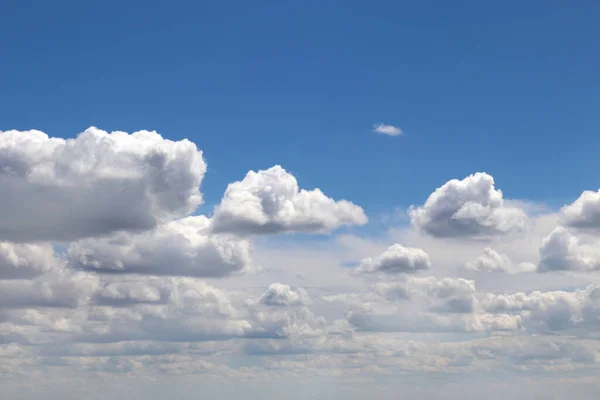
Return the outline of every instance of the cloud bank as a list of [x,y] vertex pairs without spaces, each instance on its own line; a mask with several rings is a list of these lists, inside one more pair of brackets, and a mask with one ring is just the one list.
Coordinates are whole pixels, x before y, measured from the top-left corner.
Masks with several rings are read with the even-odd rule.
[[203,202],[200,187],[207,166],[197,145],[186,140],[171,141],[154,132],[108,133],[92,127],[74,138],[51,138],[39,131],[0,131],[0,183],[4,189],[0,204],[0,380],[17,391],[32,390],[32,399],[74,381],[102,382],[108,393],[118,393],[135,382],[157,382],[159,387],[177,388],[182,381],[223,388],[312,380],[341,388],[374,383],[395,385],[404,376],[430,384],[434,376],[468,381],[474,373],[486,383],[517,379],[521,388],[540,386],[541,381],[567,375],[597,383],[600,347],[596,341],[600,318],[598,192],[588,191],[562,209],[531,215],[496,188],[493,177],[483,172],[448,181],[407,212],[411,223],[373,233],[373,226],[336,236],[343,227],[360,227],[369,223],[365,211],[352,201],[332,198],[319,189],[301,189],[295,177],[281,166],[250,172],[239,181],[230,183],[210,215],[199,215],[196,207]]

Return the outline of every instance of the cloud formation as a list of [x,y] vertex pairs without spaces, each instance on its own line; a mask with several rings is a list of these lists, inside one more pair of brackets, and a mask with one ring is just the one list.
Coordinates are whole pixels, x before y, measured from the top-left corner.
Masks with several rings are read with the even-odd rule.
[[536,264],[524,262],[516,264],[507,256],[499,253],[490,247],[485,247],[482,255],[473,260],[470,261],[465,264],[465,268],[469,270],[482,272],[505,273],[519,273],[532,272],[536,271]]
[[430,268],[431,264],[428,254],[421,249],[405,247],[399,244],[394,244],[381,254],[373,258],[371,257],[364,258],[356,269],[357,273],[383,273],[390,274],[413,273]]
[[590,229],[596,229],[600,228],[600,190],[595,192],[591,191],[585,191],[572,203],[561,208],[561,214],[563,222],[566,226],[577,228]]
[[495,189],[493,177],[485,173],[477,173],[460,180],[454,179],[447,182],[430,195],[423,206],[411,206],[408,211],[409,216],[414,227],[434,237],[470,237],[506,234],[517,231],[522,231],[527,228],[528,218],[525,212],[520,208],[505,206],[502,193],[499,189]]
[[403,134],[403,132],[400,128],[393,125],[389,125],[381,123],[373,125],[373,132],[386,135],[389,136],[398,136]]
[[[530,218],[514,201],[505,201],[490,175],[480,173],[448,182],[429,196],[424,205],[410,208],[411,227],[395,226],[385,232],[361,231],[362,235],[273,238],[277,233],[331,233],[341,227],[367,224],[365,211],[349,201],[331,199],[319,190],[301,190],[294,176],[277,166],[264,171],[250,172],[243,180],[230,184],[212,216],[195,215],[195,208],[201,201],[199,186],[206,166],[195,143],[169,141],[152,132],[108,133],[92,128],[73,139],[52,139],[37,131],[0,133],[0,183],[8,183],[0,218],[0,379],[11,384],[22,377],[26,387],[34,376],[36,384],[98,378],[103,382],[130,384],[132,378],[163,385],[167,377],[181,376],[183,381],[237,387],[242,382],[276,382],[311,378],[343,388],[350,382],[386,382],[404,374],[428,382],[429,374],[453,374],[453,379],[469,379],[470,373],[548,376],[549,371],[588,374],[594,379],[599,360],[600,289],[597,282],[600,260],[593,191],[555,212],[539,206]],[[471,279],[455,276],[467,268]],[[359,259],[357,268],[342,268]],[[495,272],[494,277],[474,272]]]
[[326,233],[344,225],[365,225],[368,220],[363,210],[358,206],[344,200],[336,201],[324,195],[319,189],[309,190],[299,189],[296,178],[278,165],[266,170],[250,171],[243,180],[229,184],[221,202],[215,209],[213,220],[213,231],[237,234],[271,234],[291,232]]
[[130,134],[123,132],[107,132],[91,127],[73,139],[51,138],[41,131],[0,131],[0,185],[9,196],[0,197],[0,240],[19,242],[42,241],[68,241],[120,231],[137,231],[151,229],[161,222],[190,214],[203,200],[199,190],[206,168],[201,152],[194,143],[184,140],[176,142],[162,138],[157,132],[141,131]]
[[251,258],[251,245],[249,241],[241,238],[224,234],[212,234],[211,229],[211,220],[204,216],[191,216],[161,225],[152,230],[139,233],[120,233],[100,238],[86,239],[71,243],[68,253],[71,265],[77,268],[107,273],[128,273],[158,275],[204,277],[221,277],[244,271],[248,272],[254,270],[255,266]]
[[589,272],[600,271],[600,243],[595,239],[592,244],[581,243],[581,240],[563,227],[558,227],[545,238],[540,249],[540,262],[537,269],[541,272],[558,271]]
[[60,263],[55,256],[53,246],[47,243],[37,244],[18,244],[7,242],[0,242],[0,279],[27,279],[35,277],[58,267]]
[[307,295],[306,291],[300,288],[294,290],[290,286],[279,283],[272,283],[267,289],[260,299],[263,304],[274,306],[288,306],[301,305],[307,303]]

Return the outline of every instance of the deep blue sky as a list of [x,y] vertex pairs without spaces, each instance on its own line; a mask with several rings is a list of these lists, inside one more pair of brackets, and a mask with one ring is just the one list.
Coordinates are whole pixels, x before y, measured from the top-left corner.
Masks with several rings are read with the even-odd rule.
[[[490,172],[507,197],[545,201],[557,205],[575,198],[584,189],[597,189],[600,184],[598,156],[600,152],[600,45],[600,2],[594,1],[251,1],[143,1],[2,1],[0,5],[0,130],[37,128],[53,136],[72,136],[91,125],[107,130],[153,129],[172,139],[188,137],[204,150],[210,168],[203,186],[208,204],[218,200],[227,183],[242,178],[246,171],[280,164],[295,174],[304,188],[320,187],[330,196],[350,199],[372,213],[422,202],[434,188],[452,178],[478,171]],[[393,138],[370,133],[373,123],[398,124],[407,134]]]

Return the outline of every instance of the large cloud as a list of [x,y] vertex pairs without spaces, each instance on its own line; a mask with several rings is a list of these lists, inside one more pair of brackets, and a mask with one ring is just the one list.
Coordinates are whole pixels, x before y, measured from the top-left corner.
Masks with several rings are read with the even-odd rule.
[[278,165],[266,170],[250,171],[242,181],[229,184],[222,200],[215,210],[213,228],[215,232],[229,232],[239,234],[270,234],[288,232],[326,233],[343,225],[364,225],[367,221],[367,217],[359,206],[344,200],[336,201],[326,196],[319,189],[309,190],[299,189],[296,178]]
[[[57,320],[71,327],[69,342],[112,343],[127,341],[190,342],[220,340],[235,338],[288,338],[313,337],[323,334],[326,321],[306,309],[283,308],[266,308],[261,304],[250,304],[232,293],[224,291],[195,278],[130,276],[125,279],[109,282],[83,281],[84,276],[92,276],[83,272],[78,272],[64,284],[38,291],[29,290],[18,293],[0,293],[0,300],[14,308],[33,306],[55,307],[42,309],[34,316],[14,312],[0,316],[15,327],[9,334],[4,334],[3,327],[0,322],[0,342],[15,341],[22,343],[64,343],[66,338],[62,336],[44,336],[44,331]],[[56,307],[78,307],[76,312]]]
[[477,173],[460,180],[454,179],[449,181],[432,193],[422,207],[411,206],[408,211],[412,224],[419,229],[428,234],[437,237],[455,237],[482,236],[504,234],[514,231],[524,230],[527,226],[527,217],[524,211],[519,208],[504,206],[502,191],[495,189],[493,177],[485,173]]
[[600,190],[595,192],[591,191],[584,191],[577,200],[572,203],[561,208],[563,223],[568,226],[587,229],[595,229],[600,228]]
[[592,244],[581,243],[580,239],[563,227],[558,227],[545,238],[540,249],[540,262],[537,270],[541,272],[558,271],[590,272],[600,270],[600,248],[599,244],[596,240]]
[[171,275],[205,277],[219,277],[254,269],[250,255],[251,247],[247,240],[224,234],[213,234],[210,229],[211,221],[203,216],[192,216],[164,224],[152,230],[139,233],[121,233],[101,238],[82,240],[71,244],[68,254],[71,265],[75,267],[107,273],[130,273],[156,275]]
[[399,244],[394,244],[381,254],[373,258],[371,257],[363,258],[355,271],[359,273],[378,273],[380,272],[390,274],[409,273],[413,273],[430,268],[431,264],[428,254],[421,249],[405,247]]
[[73,139],[51,138],[41,131],[12,131],[0,132],[0,185],[4,192],[0,199],[0,240],[21,242],[41,240],[66,241],[124,230],[143,230],[152,228],[159,222],[190,214],[202,201],[199,186],[206,170],[206,165],[196,145],[187,140],[175,142],[163,138],[155,132],[141,131],[130,134],[119,132],[108,133],[92,127]]
[[[600,321],[600,291],[597,285],[590,285],[588,288],[572,292],[560,291],[543,292],[537,291],[526,293],[521,292],[509,294],[486,294],[481,297],[480,302],[483,309],[488,312],[495,313],[507,313],[521,315],[528,329],[532,332],[545,331],[558,331],[570,328],[587,327],[591,326],[590,333],[596,330]],[[587,334],[585,329],[582,333]]]

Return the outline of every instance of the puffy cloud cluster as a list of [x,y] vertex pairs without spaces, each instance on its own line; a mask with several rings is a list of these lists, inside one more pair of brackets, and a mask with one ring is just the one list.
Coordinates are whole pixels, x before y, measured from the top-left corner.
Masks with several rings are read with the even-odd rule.
[[[361,208],[347,201],[330,199],[319,190],[301,190],[294,176],[277,166],[264,171],[250,172],[243,180],[230,184],[212,217],[192,214],[202,199],[199,189],[206,167],[200,150],[190,141],[170,141],[153,132],[109,133],[91,128],[73,139],[50,138],[41,132],[0,132],[0,183],[5,190],[0,209],[0,378],[19,376],[77,377],[86,374],[151,377],[197,373],[216,379],[265,380],[288,375],[366,379],[395,373],[464,372],[501,369],[568,371],[597,365],[599,346],[594,342],[600,319],[600,289],[593,282],[600,260],[594,229],[596,193],[586,192],[551,221],[566,225],[553,231],[545,226],[527,240],[509,234],[526,228],[529,223],[524,210],[506,205],[491,176],[482,173],[449,182],[433,193],[423,206],[409,209],[412,225],[428,235],[416,231],[390,232],[384,241],[399,241],[383,251],[375,239],[353,241],[351,246],[335,247],[336,240],[296,241],[289,248],[265,234],[301,233],[327,233],[346,225],[364,225],[368,219]],[[481,282],[448,275],[466,263],[467,270],[503,273]],[[538,251],[537,269],[548,274],[512,274],[536,270],[533,264],[511,261],[533,259]],[[566,276],[585,276],[585,285],[573,290]],[[342,269],[339,265],[362,258],[356,269]],[[517,281],[529,289],[505,290]],[[587,272],[558,276],[555,271]],[[543,281],[553,289],[537,287]]]
[[537,270],[541,272],[558,271],[590,272],[600,270],[600,251],[599,242],[595,240],[590,244],[581,243],[580,239],[563,227],[558,227],[545,238],[540,249],[540,262]]
[[242,181],[231,183],[227,188],[221,203],[216,207],[213,218],[214,222],[213,228],[214,232],[227,232],[239,234],[271,234],[289,232],[325,233],[344,225],[363,225],[368,221],[364,211],[358,206],[344,200],[336,201],[326,196],[319,189],[309,190],[299,189],[296,178],[278,165],[269,169],[256,172],[250,171]]
[[305,304],[308,299],[308,295],[304,289],[300,288],[294,290],[290,286],[279,283],[272,283],[267,289],[260,299],[263,304],[275,306],[291,306]]
[[202,154],[192,142],[185,140],[176,142],[165,139],[155,132],[141,131],[130,134],[119,132],[110,133],[94,128],[90,128],[73,139],[51,138],[41,131],[12,131],[0,132],[0,184],[5,194],[0,199],[0,240],[22,242],[39,240],[66,241],[106,234],[117,231],[145,230],[155,227],[158,223],[190,214],[203,201],[199,188],[206,169]]
[[561,212],[562,220],[565,225],[577,228],[590,229],[596,229],[600,228],[600,190],[595,192],[591,191],[585,191],[572,203],[561,208]]
[[46,273],[33,279],[22,279],[0,280],[0,309],[36,307],[66,307],[75,308],[88,302],[99,286],[99,278],[95,275],[82,272],[61,268]]
[[203,216],[191,216],[161,225],[152,230],[138,233],[120,233],[100,238],[86,239],[72,243],[69,249],[69,261],[75,267],[102,272],[117,273],[130,273],[156,275],[173,275],[203,277],[220,277],[243,271],[252,271],[254,267],[251,257],[251,243],[247,240],[224,234],[212,234],[211,229],[211,220]]
[[7,242],[0,242],[0,279],[26,279],[34,277],[56,268],[60,265],[55,255],[53,246],[47,243],[37,244],[18,244]]
[[421,249],[405,247],[399,244],[394,244],[381,254],[373,258],[371,257],[364,258],[356,269],[357,273],[383,273],[390,274],[413,273],[430,268],[431,264],[428,254]]
[[502,192],[494,187],[494,178],[486,173],[477,173],[460,180],[454,179],[447,182],[430,195],[423,206],[419,207],[411,206],[408,211],[413,226],[434,237],[463,237],[496,235],[525,230],[528,224],[528,218],[525,212],[521,209],[504,205]]
[[483,272],[504,273],[515,273],[534,272],[537,268],[535,264],[526,262],[515,264],[508,256],[499,253],[490,247],[486,247],[481,255],[475,259],[466,263],[465,266],[468,270]]
[[510,294],[486,294],[482,296],[481,301],[482,308],[488,312],[495,313],[506,313],[520,315],[526,323],[526,327],[532,331],[559,331],[571,328],[594,326],[593,331],[600,322],[600,292],[597,285],[590,285],[587,289],[571,292],[561,291],[543,292],[537,291],[527,294],[522,292]]

